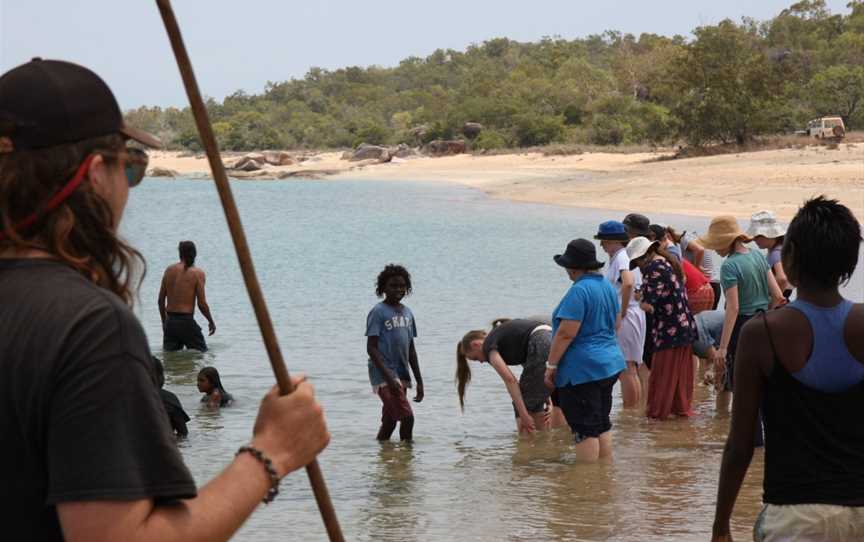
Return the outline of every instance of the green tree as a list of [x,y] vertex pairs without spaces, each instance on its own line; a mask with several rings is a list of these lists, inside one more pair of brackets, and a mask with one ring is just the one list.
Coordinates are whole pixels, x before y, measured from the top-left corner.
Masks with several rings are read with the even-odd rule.
[[841,115],[847,124],[861,108],[864,97],[864,67],[860,66],[853,67],[842,65],[828,67],[816,74],[808,86],[812,105],[818,115]]
[[739,26],[728,19],[715,26],[700,27],[694,32],[696,39],[689,47],[673,75],[678,84],[679,97],[673,111],[680,120],[681,134],[691,143],[698,145],[714,141],[743,143],[754,134],[772,130],[767,115],[777,97],[779,85],[772,77],[774,73],[755,29]]
[[564,133],[564,120],[563,116],[541,115],[534,113],[525,113],[527,114],[518,115],[515,120],[515,136],[520,146],[528,146],[545,145],[561,139]]

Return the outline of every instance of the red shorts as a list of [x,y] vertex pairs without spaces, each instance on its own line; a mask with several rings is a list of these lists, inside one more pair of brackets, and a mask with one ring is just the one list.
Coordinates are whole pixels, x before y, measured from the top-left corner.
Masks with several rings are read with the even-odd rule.
[[413,416],[413,412],[410,404],[407,398],[407,388],[403,385],[399,393],[393,393],[386,384],[379,387],[378,394],[382,402],[382,421],[399,421],[405,418]]

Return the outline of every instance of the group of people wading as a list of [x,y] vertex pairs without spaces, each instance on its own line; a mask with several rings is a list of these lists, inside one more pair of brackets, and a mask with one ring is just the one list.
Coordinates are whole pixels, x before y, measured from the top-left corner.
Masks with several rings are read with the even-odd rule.
[[[0,435],[0,518],[9,535],[22,540],[122,541],[224,540],[231,537],[262,501],[269,502],[278,494],[280,478],[310,463],[330,441],[324,415],[306,378],[294,375],[295,392],[281,397],[275,387],[263,398],[250,438],[220,474],[199,490],[182,459],[157,388],[162,382],[142,328],[130,308],[136,296],[134,278],[143,265],[143,256],[117,235],[131,189],[143,180],[148,158],[140,146],[157,147],[156,138],[126,125],[110,88],[91,70],[66,62],[35,59],[0,76]],[[713,539],[730,540],[730,515],[765,422],[765,506],[755,527],[756,540],[859,540],[864,538],[864,426],[857,417],[864,407],[864,308],[843,298],[838,287],[853,275],[859,256],[862,229],[850,210],[837,202],[819,197],[803,204],[783,236],[770,234],[770,217],[756,220],[750,236],[730,217],[715,218],[705,236],[697,239],[652,226],[639,214],[601,225],[596,236],[611,259],[604,277],[593,242],[578,238],[554,259],[573,282],[547,322],[532,319],[501,322],[489,332],[472,331],[459,343],[457,357],[460,401],[471,375],[467,360],[488,361],[506,382],[522,431],[530,432],[559,420],[571,426],[579,458],[591,460],[611,456],[611,393],[620,379],[626,405],[637,405],[645,397],[650,417],[691,414],[694,350],[710,356],[726,389],[734,391],[730,434],[722,460]],[[413,341],[417,330],[411,313],[399,302],[412,288],[407,271],[388,267],[379,276],[378,291],[387,306],[375,306],[367,321],[370,382],[379,390],[384,410],[379,438],[389,437],[399,420],[402,438],[410,439],[414,419],[404,394],[413,370],[417,383],[416,402],[424,397]],[[203,275],[193,271],[194,256],[181,244],[181,263],[166,272],[160,297],[166,348],[207,346],[190,316],[196,301],[215,331],[205,300]],[[229,399],[215,374],[201,374],[208,402],[219,404]],[[708,249],[726,258],[718,278],[702,274]],[[720,318],[700,318],[715,301],[718,281],[727,299]],[[762,312],[784,304],[781,288],[796,290],[796,300],[777,310]],[[772,264],[748,244],[751,237],[771,252]],[[643,390],[647,354],[651,361],[647,392]],[[402,371],[387,357],[395,348]],[[517,383],[511,365],[525,366]]]
[[[457,345],[457,390],[463,410],[466,388],[472,376],[468,361],[488,362],[504,381],[513,402],[520,433],[568,424],[576,437],[578,451],[586,460],[611,456],[610,416],[613,385],[619,381],[624,409],[645,406],[647,417],[665,419],[671,416],[690,417],[699,356],[713,359],[721,389],[731,390],[734,361],[734,348],[742,325],[755,313],[786,302],[762,253],[745,245],[755,236],[771,235],[782,243],[782,228],[770,212],[756,214],[747,234],[739,229],[735,217],[717,217],[703,237],[652,223],[643,214],[628,214],[623,220],[600,223],[595,238],[609,258],[606,264],[598,261],[594,243],[584,238],[569,242],[564,253],[554,257],[573,283],[548,321],[496,319],[490,332],[475,330],[468,332]],[[726,317],[716,314],[721,286],[726,296]],[[716,280],[713,255],[727,256]],[[522,365],[523,369],[518,384],[509,366]]]
[[[765,505],[754,530],[755,540],[859,540],[864,538],[864,425],[852,418],[864,405],[864,307],[842,298],[838,287],[850,279],[857,265],[861,239],[860,225],[848,208],[820,196],[805,203],[786,230],[767,210],[754,215],[746,232],[731,215],[714,218],[706,234],[698,238],[650,223],[646,217],[636,214],[601,224],[595,237],[609,257],[604,274],[591,240],[572,240],[554,262],[565,269],[572,284],[552,313],[551,326],[543,320],[495,320],[491,331],[471,330],[457,343],[457,389],[461,408],[472,375],[469,361],[489,363],[502,378],[512,400],[520,433],[568,424],[575,438],[577,457],[586,461],[612,457],[611,419],[612,389],[620,381],[624,408],[639,406],[643,395],[648,418],[690,417],[698,358],[713,361],[718,409],[726,409],[734,390],[731,430],[723,457],[713,539],[729,540],[731,511],[755,447],[765,445]],[[716,281],[711,252],[724,258]],[[719,296],[715,283],[722,289],[726,307],[717,311]],[[522,374],[518,381],[508,366],[522,365]],[[767,259],[752,243],[768,251]]]

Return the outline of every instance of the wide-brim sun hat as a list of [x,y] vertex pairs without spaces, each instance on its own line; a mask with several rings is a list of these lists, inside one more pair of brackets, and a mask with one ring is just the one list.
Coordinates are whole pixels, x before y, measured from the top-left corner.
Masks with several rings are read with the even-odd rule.
[[594,238],[598,240],[617,241],[621,241],[625,242],[629,240],[629,236],[626,231],[625,225],[621,222],[615,221],[605,221],[599,226],[598,231]]
[[735,217],[731,215],[725,215],[716,217],[712,220],[707,233],[699,238],[698,241],[705,248],[712,250],[718,250],[727,248],[733,244],[738,238],[743,238],[745,242],[749,242],[751,239],[740,227]]
[[772,240],[786,235],[786,227],[778,223],[776,217],[772,211],[761,211],[752,215],[750,224],[746,232],[746,236],[754,238],[758,236],[762,236]]
[[569,242],[563,254],[554,255],[553,260],[560,266],[570,269],[593,270],[600,269],[604,264],[596,260],[596,247],[591,241],[584,239],[577,239]]
[[655,247],[659,245],[659,241],[650,241],[647,237],[641,236],[632,239],[626,247],[626,251],[630,264],[630,270],[634,269],[637,265],[636,260],[646,255],[652,247]]

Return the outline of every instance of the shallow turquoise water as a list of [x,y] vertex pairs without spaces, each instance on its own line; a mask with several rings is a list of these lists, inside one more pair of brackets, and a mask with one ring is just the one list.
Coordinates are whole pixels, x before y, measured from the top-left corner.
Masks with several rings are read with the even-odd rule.
[[[623,218],[624,213],[503,202],[466,188],[416,183],[329,181],[233,182],[257,270],[290,371],[308,373],[324,406],[334,440],[319,460],[348,540],[592,540],[703,540],[710,531],[720,454],[729,420],[714,413],[712,397],[705,389],[698,390],[697,416],[689,421],[650,422],[633,412],[620,412],[618,398],[613,412],[617,455],[613,465],[580,465],[573,463],[566,431],[519,441],[505,389],[491,368],[477,367],[464,416],[459,413],[453,382],[455,343],[466,330],[484,326],[496,317],[549,314],[569,284],[563,271],[550,259],[574,237],[591,237],[602,220]],[[168,387],[180,397],[192,417],[190,438],[181,443],[182,452],[200,485],[218,472],[249,437],[258,402],[273,381],[214,186],[207,181],[147,181],[133,191],[124,221],[124,234],[145,256],[149,265],[138,309],[154,352],[165,360]],[[404,263],[412,273],[415,293],[404,301],[416,314],[419,336],[417,346],[427,397],[416,409],[415,445],[380,445],[374,440],[381,406],[367,384],[364,329],[366,313],[376,301],[373,281],[382,267],[389,262]],[[176,245],[182,238],[196,241],[199,265],[207,272],[207,296],[218,327],[209,352],[163,354],[156,298],[163,268],[177,260]],[[324,539],[324,532],[303,472],[287,477],[278,501],[258,511],[237,536],[237,540]],[[215,365],[237,404],[216,414],[200,408],[194,379],[203,365]],[[761,463],[758,457],[739,500],[735,529],[745,537],[759,508]],[[704,229],[708,219],[651,216],[685,230]],[[860,271],[846,291],[853,299],[864,300],[864,285]]]

